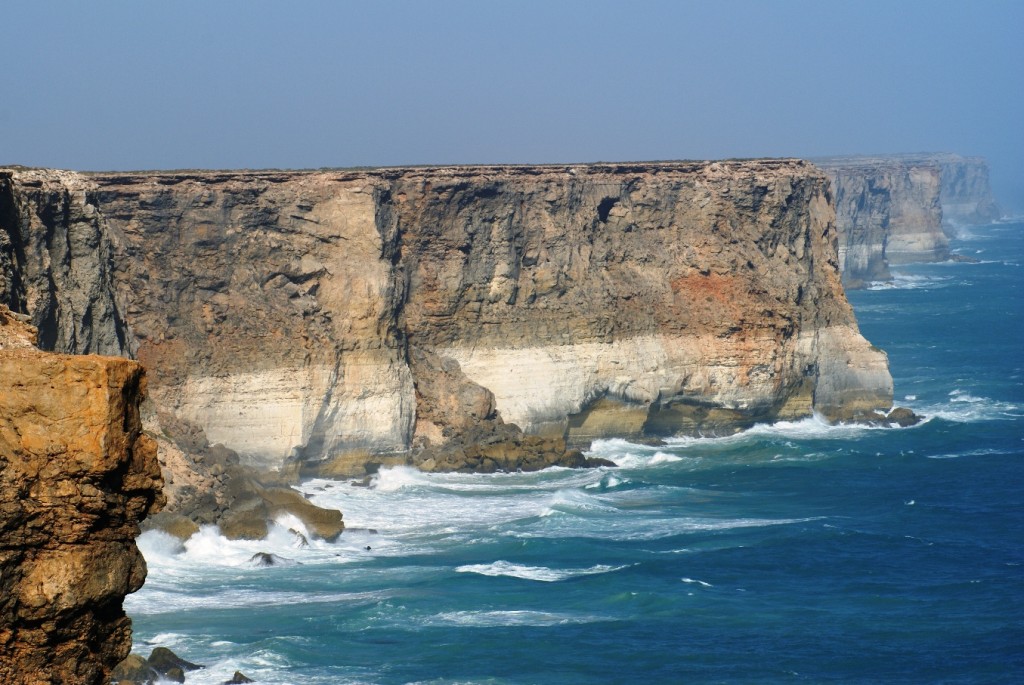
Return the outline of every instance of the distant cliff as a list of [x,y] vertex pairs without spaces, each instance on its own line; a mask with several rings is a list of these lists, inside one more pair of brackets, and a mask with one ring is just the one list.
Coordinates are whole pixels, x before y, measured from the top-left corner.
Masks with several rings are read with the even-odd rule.
[[1002,213],[993,196],[989,181],[989,170],[986,160],[981,157],[964,157],[953,154],[939,154],[930,156],[940,164],[942,180],[941,198],[943,217],[943,227],[951,237],[955,237],[958,228],[965,225],[974,225],[991,223],[1001,217]]
[[[426,468],[501,467],[541,450],[554,454],[597,437],[733,431],[755,421],[823,414],[833,420],[854,419],[890,407],[892,387],[885,356],[861,337],[839,281],[834,218],[825,176],[804,161],[764,160],[746,162],[420,168],[310,172],[228,172],[72,174],[23,170],[6,171],[7,202],[0,197],[0,216],[15,217],[20,228],[7,248],[6,298],[34,316],[49,337],[78,324],[99,339],[113,341],[152,369],[151,393],[158,411],[203,431],[210,443],[221,443],[262,468],[317,464],[336,473],[359,473],[388,458],[410,459]],[[92,316],[87,325],[38,316],[31,298],[33,280],[22,273],[29,259],[76,217],[93,217],[100,234],[93,250],[104,263],[99,294],[79,278],[55,289],[80,293],[93,307],[64,307],[67,317],[114,307],[111,316]],[[33,199],[52,185],[50,204],[68,202],[60,213]],[[73,249],[64,264],[70,273],[82,255]]]
[[142,434],[138,408],[146,386],[141,365],[125,359],[43,353],[33,347],[35,333],[0,305],[0,681],[8,685],[99,685],[131,648],[131,624],[121,607],[125,595],[140,588],[146,573],[145,563],[134,542],[142,518],[162,505],[160,470],[153,441]]
[[941,170],[938,164],[930,160],[910,161],[895,157],[848,157],[814,160],[831,179],[839,233],[839,258],[844,280],[850,286],[864,281],[889,279],[888,265],[920,261],[941,261],[949,256],[948,240],[942,229],[942,215],[940,198]]
[[932,154],[832,157],[813,160],[829,175],[835,203],[839,235],[838,252],[844,283],[849,287],[858,287],[866,281],[890,279],[888,265],[915,262],[941,261],[949,258],[949,237],[955,237],[957,225],[991,222],[1000,216],[992,196],[986,163],[982,158],[939,153]]

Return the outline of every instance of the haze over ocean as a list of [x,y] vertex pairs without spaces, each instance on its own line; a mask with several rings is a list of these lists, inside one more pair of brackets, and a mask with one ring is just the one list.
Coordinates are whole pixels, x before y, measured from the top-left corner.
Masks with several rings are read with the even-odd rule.
[[0,144],[0,163],[82,169],[289,167],[511,162],[569,162],[945,151],[986,156],[991,162],[997,199],[1016,211],[1023,209],[1024,97],[1020,76],[1024,71],[1024,4],[1011,0],[983,2],[928,1],[832,3],[807,1],[641,2],[627,4],[602,0],[479,2],[468,0],[286,3],[255,1],[140,3],[123,0],[65,3],[12,0],[2,12],[10,66],[0,74],[0,124],[7,134]]

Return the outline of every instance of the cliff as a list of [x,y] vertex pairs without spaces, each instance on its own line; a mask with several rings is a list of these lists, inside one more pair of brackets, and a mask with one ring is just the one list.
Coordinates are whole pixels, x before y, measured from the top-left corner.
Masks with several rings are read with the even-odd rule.
[[104,684],[112,668],[130,652],[130,622],[122,609],[123,597],[141,586],[146,574],[145,563],[134,542],[141,519],[161,506],[160,471],[153,442],[142,434],[138,408],[146,385],[141,365],[126,359],[44,353],[34,348],[35,332],[0,305],[0,511],[0,682],[11,684]]
[[39,344],[44,349],[67,353],[124,356],[129,353],[128,331],[121,317],[121,308],[115,303],[111,269],[112,251],[107,230],[91,192],[95,186],[76,173],[52,170],[20,169],[15,173],[0,169],[0,302],[17,312],[30,312],[32,323],[39,331]]
[[994,198],[989,181],[989,170],[986,160],[981,157],[964,157],[949,153],[932,155],[940,166],[942,179],[941,196],[944,229],[950,237],[955,237],[959,227],[968,225],[988,224],[1002,217],[1002,212]]
[[922,261],[941,261],[949,257],[948,239],[942,229],[942,208],[940,197],[942,182],[941,169],[938,163],[928,158],[914,159],[888,157],[843,157],[814,160],[829,176],[832,185],[839,236],[838,254],[844,280],[848,286],[856,286],[864,281],[890,279],[888,265]]
[[839,261],[846,287],[857,287],[868,281],[890,279],[888,265],[912,262],[942,261],[950,257],[948,238],[955,237],[958,226],[991,222],[1000,217],[1000,211],[993,198],[985,160],[979,157],[965,157],[948,153],[820,158],[813,161],[828,174],[831,183],[839,235]]
[[[94,207],[102,237],[96,250],[109,250],[106,293],[89,297],[114,303],[127,350],[151,369],[151,395],[158,411],[265,470],[318,467],[336,474],[360,474],[387,460],[411,461],[427,468],[521,468],[524,456],[543,452],[572,461],[571,447],[605,436],[657,437],[676,433],[728,432],[758,421],[822,414],[832,420],[856,419],[890,407],[892,387],[885,356],[861,337],[839,281],[834,218],[825,175],[801,160],[762,160],[712,163],[404,168],[361,171],[108,173],[74,176],[72,201]],[[26,207],[41,182],[66,183],[58,172],[12,170],[7,176],[14,207]],[[29,246],[40,238],[24,233],[11,242]]]

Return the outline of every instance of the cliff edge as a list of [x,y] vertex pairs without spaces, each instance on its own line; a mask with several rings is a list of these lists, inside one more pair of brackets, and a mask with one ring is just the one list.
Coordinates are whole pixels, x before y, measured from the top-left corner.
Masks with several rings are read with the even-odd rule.
[[140,588],[146,575],[145,563],[134,542],[142,518],[162,505],[160,470],[153,441],[142,434],[138,410],[146,385],[141,365],[125,359],[93,356],[71,356],[42,352],[34,348],[36,332],[0,305],[0,589],[0,682],[11,685],[100,684],[131,648],[130,622],[121,607],[125,595]]

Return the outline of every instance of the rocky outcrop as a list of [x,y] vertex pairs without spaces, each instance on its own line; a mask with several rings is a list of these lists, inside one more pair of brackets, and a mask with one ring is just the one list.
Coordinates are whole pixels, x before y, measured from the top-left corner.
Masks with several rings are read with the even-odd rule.
[[140,588],[146,573],[145,563],[134,542],[142,518],[162,505],[161,480],[154,442],[142,433],[138,409],[146,387],[141,365],[121,358],[51,354],[34,349],[35,332],[0,306],[0,553],[0,682],[7,684],[104,684],[112,668],[128,654],[131,645],[130,622],[122,609],[123,596]]
[[[154,411],[201,431],[209,445],[223,444],[250,467],[359,475],[386,463],[418,463],[426,468],[521,468],[538,452],[548,464],[579,457],[572,448],[611,434],[649,439],[681,432],[729,432],[758,421],[822,414],[840,421],[890,407],[892,387],[885,356],[861,337],[839,281],[834,216],[823,173],[796,159],[715,163],[409,168],[360,171],[94,174],[75,178],[99,213],[112,250],[111,301],[121,304],[131,350],[151,370]],[[10,182],[17,196],[22,171],[13,171]]]
[[949,257],[949,241],[942,229],[942,208],[940,197],[942,170],[938,162],[929,158],[887,157],[842,157],[814,160],[829,176],[832,185],[839,235],[839,260],[846,286],[856,287],[866,281],[890,279],[888,265],[924,261],[942,261]]

